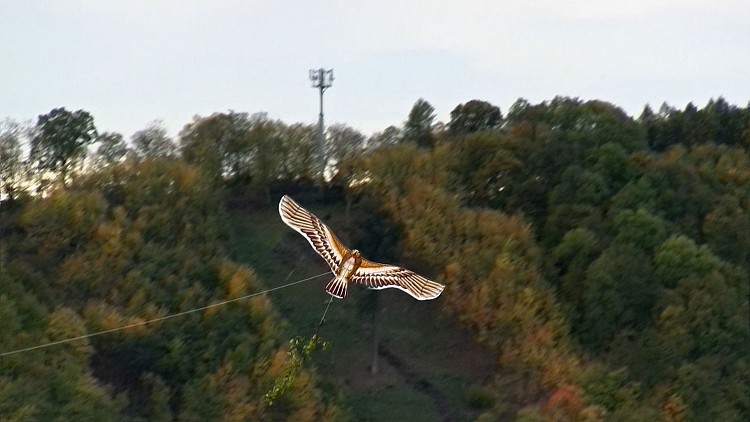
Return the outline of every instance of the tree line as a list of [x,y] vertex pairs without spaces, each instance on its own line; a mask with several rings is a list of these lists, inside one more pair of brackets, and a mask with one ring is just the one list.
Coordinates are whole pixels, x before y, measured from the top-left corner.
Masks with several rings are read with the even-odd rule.
[[[750,108],[733,106],[719,97],[700,109],[689,103],[683,111],[664,105],[655,113],[648,105],[637,119],[608,102],[559,97],[534,105],[520,98],[505,114],[487,101],[473,100],[455,107],[447,123],[436,122],[435,110],[424,98],[417,101],[403,122],[368,137],[345,125],[330,126],[325,140],[330,178],[323,188],[371,209],[372,225],[365,224],[353,237],[367,242],[372,227],[387,226],[399,234],[392,250],[447,286],[442,299],[445,312],[464,323],[482,345],[498,356],[498,369],[487,386],[494,398],[485,419],[512,416],[519,420],[745,420],[750,414],[748,300],[750,263]],[[273,192],[318,184],[314,126],[272,120],[266,115],[230,111],[192,119],[173,141],[159,121],[132,135],[128,143],[120,133],[98,133],[90,113],[60,108],[40,117],[34,126],[5,121],[0,132],[3,249],[0,300],[7,333],[0,341],[3,350],[107,328],[261,290],[253,271],[232,261],[224,246],[227,232],[223,203],[239,195],[270,204]],[[179,326],[137,330],[41,352],[42,359],[3,358],[0,413],[12,420],[58,416],[119,420],[125,415],[146,420],[292,417],[296,420],[343,416],[333,393],[319,386],[311,366],[296,379],[293,393],[272,409],[262,404],[263,392],[282,371],[286,357],[280,319],[267,298],[194,316]],[[127,358],[137,369],[117,365]]]
[[[495,417],[524,396],[530,403],[516,414],[522,420],[598,420],[741,420],[748,416],[748,362],[745,352],[750,344],[748,313],[750,230],[750,115],[747,108],[730,107],[720,99],[697,111],[690,104],[683,113],[664,107],[659,115],[650,114],[648,106],[637,120],[608,103],[564,98],[534,105],[518,100],[500,126],[457,135],[450,130],[434,133],[429,148],[415,144],[375,150],[360,162],[354,178],[369,181],[359,192],[400,229],[403,252],[434,267],[439,280],[446,284],[446,308],[474,330],[479,340],[497,353],[504,371],[492,384],[497,394]],[[540,390],[548,392],[541,404],[536,397]],[[698,125],[695,120],[721,123]]]

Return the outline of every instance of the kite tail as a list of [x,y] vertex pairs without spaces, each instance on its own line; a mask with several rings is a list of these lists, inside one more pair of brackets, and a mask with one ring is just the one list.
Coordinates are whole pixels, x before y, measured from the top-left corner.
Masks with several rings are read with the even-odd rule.
[[327,284],[325,289],[331,296],[342,299],[347,295],[348,282],[345,277],[337,276]]

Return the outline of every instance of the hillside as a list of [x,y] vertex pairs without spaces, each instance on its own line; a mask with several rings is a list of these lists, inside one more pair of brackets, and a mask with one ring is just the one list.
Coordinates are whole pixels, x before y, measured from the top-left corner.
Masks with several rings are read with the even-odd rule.
[[[354,286],[345,300],[334,300],[319,335],[331,343],[330,350],[321,354],[315,362],[319,375],[340,393],[354,420],[385,421],[408,417],[412,420],[473,420],[487,404],[473,397],[469,392],[479,396],[495,366],[494,356],[477,345],[469,333],[440,311],[440,301],[419,302],[398,291],[390,290],[371,292]],[[281,222],[276,207],[232,213],[232,250],[234,258],[255,268],[266,286],[272,287],[291,280],[328,271],[324,263],[312,250],[304,239]],[[326,276],[311,282],[272,293],[271,298],[279,313],[289,324],[285,331],[289,337],[312,335],[329,297],[322,288],[331,277]],[[346,234],[343,216],[344,202],[322,205],[313,203],[310,209],[326,221],[337,233]],[[352,221],[361,220],[365,211],[356,206],[352,211]],[[377,373],[372,373],[373,347],[377,348]],[[378,345],[373,344],[373,330],[376,325]]]
[[[434,124],[430,104],[420,99],[403,128],[392,127],[368,139],[345,125],[331,129],[327,151],[331,180],[318,179],[313,126],[270,120],[264,114],[219,113],[187,123],[176,144],[161,131],[139,132],[139,142],[131,146],[115,134],[96,136],[92,115],[56,109],[27,131],[14,124],[0,130],[0,321],[0,420],[190,421],[201,420],[387,420],[407,416],[412,420],[627,421],[747,420],[750,413],[750,324],[750,109],[711,99],[704,107],[645,109],[637,119],[610,103],[558,97],[535,105],[520,98],[504,117],[493,104],[473,100],[470,107],[457,107],[447,125]],[[330,302],[324,290],[328,270],[304,239],[280,221],[275,203],[287,193],[331,225],[344,242],[372,260],[400,264],[447,286],[439,298],[421,303],[396,290],[370,291],[353,286],[347,299]],[[309,354],[308,344],[327,308],[319,334],[331,347]],[[33,149],[23,158],[23,136],[32,136]]]

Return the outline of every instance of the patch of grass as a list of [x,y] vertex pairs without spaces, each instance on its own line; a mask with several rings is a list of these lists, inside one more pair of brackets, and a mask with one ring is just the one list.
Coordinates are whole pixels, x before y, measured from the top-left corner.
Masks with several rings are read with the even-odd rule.
[[424,395],[408,387],[398,386],[351,397],[347,403],[358,420],[375,422],[382,421],[412,421],[417,422],[422,421],[429,422],[441,420],[441,416],[436,412],[428,398]]
[[467,403],[464,399],[465,394],[470,387],[470,381],[463,377],[446,374],[431,373],[427,380],[443,392],[449,401],[450,406],[459,414],[454,415],[463,420],[470,420],[476,417],[471,406],[467,407]]
[[471,407],[477,409],[489,409],[494,405],[495,401],[494,395],[487,388],[475,385],[471,385],[464,393],[464,398]]
[[231,253],[236,259],[249,264],[257,271],[265,275],[274,271],[278,267],[271,258],[271,253],[280,242],[285,233],[279,224],[284,224],[278,219],[278,215],[273,209],[243,214],[235,214],[232,223],[232,230],[230,234],[230,241]]

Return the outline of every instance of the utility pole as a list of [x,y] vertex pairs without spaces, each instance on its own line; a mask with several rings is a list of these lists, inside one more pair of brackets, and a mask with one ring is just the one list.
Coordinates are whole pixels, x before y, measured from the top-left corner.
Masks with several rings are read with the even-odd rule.
[[320,68],[318,69],[310,69],[309,74],[310,79],[312,82],[312,87],[319,89],[320,97],[320,109],[318,125],[318,145],[320,165],[319,176],[322,185],[325,180],[325,166],[326,162],[325,145],[324,119],[323,108],[323,94],[326,89],[332,86],[333,78],[333,70]]

